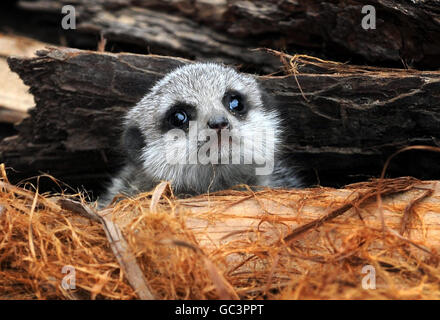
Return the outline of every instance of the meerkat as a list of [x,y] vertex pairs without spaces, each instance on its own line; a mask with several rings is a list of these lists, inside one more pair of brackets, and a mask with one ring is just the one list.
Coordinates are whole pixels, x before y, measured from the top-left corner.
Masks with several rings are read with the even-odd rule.
[[[169,73],[154,85],[150,91],[127,113],[123,123],[122,147],[126,156],[126,164],[112,182],[100,203],[105,206],[118,194],[130,196],[153,189],[160,181],[170,181],[175,195],[194,195],[227,189],[239,185],[281,187],[299,187],[301,184],[295,169],[284,166],[278,150],[282,141],[281,119],[278,111],[269,101],[254,76],[237,72],[235,69],[218,63],[195,63],[182,66]],[[255,143],[256,137],[260,137],[260,141],[267,139],[262,143]],[[209,133],[200,138],[200,133],[205,130]],[[259,170],[265,166],[268,170]]]

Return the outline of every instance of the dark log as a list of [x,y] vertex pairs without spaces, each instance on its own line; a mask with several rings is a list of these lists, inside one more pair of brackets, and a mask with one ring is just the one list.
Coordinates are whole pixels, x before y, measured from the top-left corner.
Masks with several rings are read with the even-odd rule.
[[[298,76],[259,77],[263,86],[275,97],[287,127],[287,157],[294,163],[305,168],[304,173],[315,184],[315,172],[323,185],[337,185],[379,175],[386,158],[400,147],[415,144],[440,145],[440,72],[354,67],[340,64],[318,63],[312,59],[303,58]],[[0,147],[0,160],[16,170],[10,177],[18,179],[46,172],[72,185],[98,190],[97,185],[102,186],[109,174],[117,169],[121,162],[121,155],[117,152],[122,114],[143,96],[156,80],[173,68],[191,62],[185,59],[152,55],[116,54],[68,49],[50,49],[38,52],[38,58],[9,58],[10,67],[30,86],[37,106],[30,112],[31,116],[18,126],[19,135],[2,140]],[[414,175],[420,178],[440,179],[440,155],[421,152],[411,152],[406,156],[399,156],[390,169],[392,175]],[[297,80],[303,92],[298,88]],[[300,73],[305,70],[311,73]]]
[[[230,62],[257,65],[257,70],[274,68],[274,61],[265,57],[249,53],[248,48],[265,47],[293,52],[303,52],[341,61],[350,60],[355,63],[371,63],[399,67],[407,65],[423,69],[440,68],[440,2],[436,0],[426,1],[375,0],[331,1],[305,0],[255,0],[218,0],[214,1],[198,0],[143,0],[51,0],[20,0],[19,7],[28,10],[52,14],[57,23],[53,26],[60,30],[61,7],[66,4],[73,4],[77,10],[79,23],[75,38],[83,34],[102,34],[110,40],[122,44],[136,45],[141,52],[176,55],[191,58],[219,58]],[[376,30],[364,30],[361,26],[363,5],[373,5],[376,10]]]

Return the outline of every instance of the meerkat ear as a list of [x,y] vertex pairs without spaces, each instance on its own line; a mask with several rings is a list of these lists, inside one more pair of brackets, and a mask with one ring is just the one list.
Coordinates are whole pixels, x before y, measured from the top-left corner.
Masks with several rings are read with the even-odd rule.
[[261,97],[263,105],[263,108],[269,111],[271,111],[275,109],[277,109],[277,103],[273,96],[270,94],[269,94],[267,90],[262,87],[260,83],[259,84],[259,88],[261,93]]
[[271,112],[275,112],[278,114],[282,124],[285,125],[291,125],[287,123],[287,122],[289,118],[288,108],[283,108],[279,101],[270,93],[265,89],[262,88],[261,83],[260,85],[261,97],[263,105],[263,108],[267,111]]
[[137,125],[131,124],[125,128],[123,133],[122,142],[124,148],[127,154],[127,157],[129,161],[135,164],[139,164],[141,161],[142,148],[144,148],[146,144],[145,145],[145,140],[143,135],[141,131]]

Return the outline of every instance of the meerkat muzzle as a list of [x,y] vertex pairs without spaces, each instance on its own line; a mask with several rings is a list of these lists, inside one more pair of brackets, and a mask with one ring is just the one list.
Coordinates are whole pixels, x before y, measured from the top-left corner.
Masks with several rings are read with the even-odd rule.
[[223,116],[213,116],[208,122],[208,127],[212,129],[220,130],[224,129],[228,129],[231,127],[227,118]]

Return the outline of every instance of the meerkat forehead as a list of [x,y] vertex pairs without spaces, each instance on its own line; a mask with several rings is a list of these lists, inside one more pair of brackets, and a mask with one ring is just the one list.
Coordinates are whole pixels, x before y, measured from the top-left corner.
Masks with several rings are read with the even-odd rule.
[[152,90],[152,94],[160,98],[162,103],[157,107],[159,112],[164,112],[174,103],[185,103],[193,105],[199,108],[206,107],[208,112],[220,104],[214,102],[220,101],[228,90],[233,90],[239,92],[247,97],[253,105],[258,106],[261,102],[261,97],[257,82],[252,76],[239,73],[230,67],[214,63],[196,63],[183,66],[170,73],[161,80],[157,84]]

